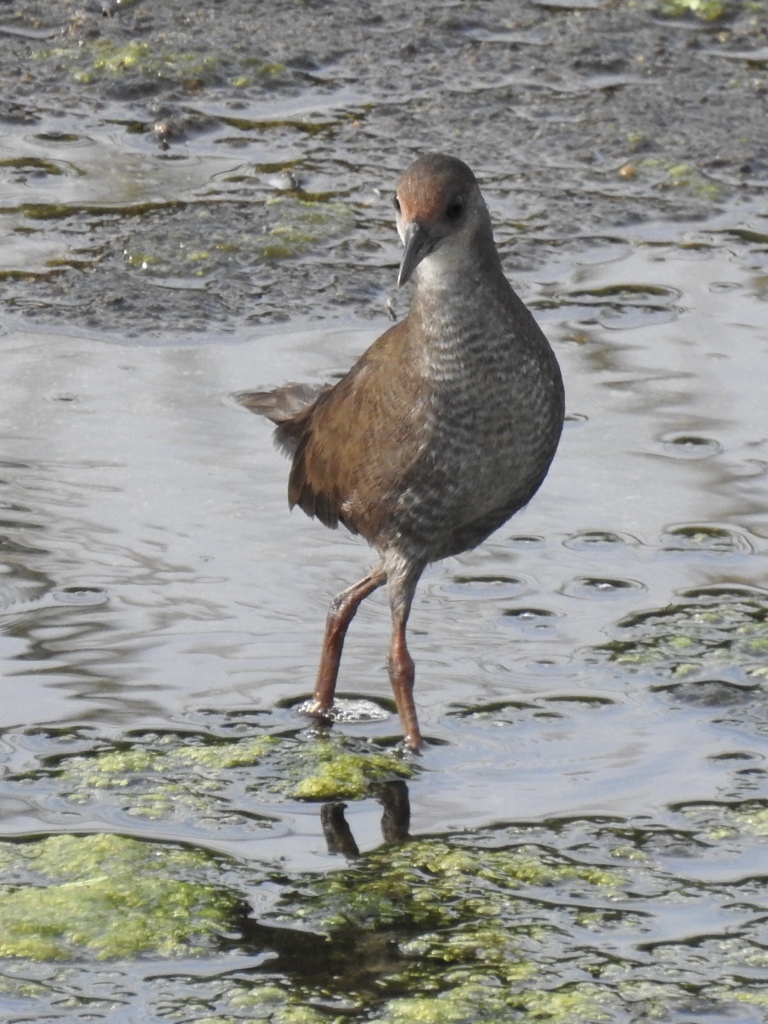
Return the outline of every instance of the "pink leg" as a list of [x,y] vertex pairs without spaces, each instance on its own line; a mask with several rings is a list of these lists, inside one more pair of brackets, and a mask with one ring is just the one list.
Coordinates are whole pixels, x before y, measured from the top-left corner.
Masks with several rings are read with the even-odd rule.
[[389,660],[389,670],[391,683],[400,719],[406,746],[416,751],[422,746],[422,738],[418,722],[413,696],[415,674],[413,661],[407,649],[405,631],[406,623],[404,619],[400,619],[394,625]]
[[406,641],[406,626],[415,589],[424,567],[413,563],[406,563],[403,572],[390,574],[389,582],[389,593],[393,627],[388,667],[393,691],[400,719],[406,746],[417,751],[423,743],[413,697],[415,671],[413,661],[408,651]]
[[361,602],[371,593],[386,582],[386,574],[381,567],[377,566],[364,578],[336,596],[332,602],[329,611],[316,683],[312,701],[307,711],[312,714],[327,715],[333,704],[336,684],[344,641],[349,625]]

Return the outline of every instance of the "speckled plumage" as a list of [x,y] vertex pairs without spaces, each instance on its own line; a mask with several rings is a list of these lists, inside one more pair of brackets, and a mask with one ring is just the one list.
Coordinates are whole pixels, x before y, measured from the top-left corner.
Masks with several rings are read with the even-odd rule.
[[340,382],[319,392],[301,385],[238,395],[243,404],[277,422],[276,439],[292,458],[288,500],[332,528],[340,522],[369,541],[380,554],[380,562],[366,578],[334,599],[329,617],[313,708],[319,715],[330,711],[345,632],[362,598],[386,581],[394,620],[390,671],[407,744],[418,747],[421,739],[412,698],[413,665],[405,645],[405,625],[418,579],[428,563],[476,546],[530,500],[544,479],[556,449],[563,423],[564,397],[559,366],[545,336],[505,278],[493,239],[489,215],[471,170],[455,158],[431,153],[412,164],[401,178],[395,199],[399,232],[405,247],[398,283],[415,277],[416,287],[408,316],[373,343]]

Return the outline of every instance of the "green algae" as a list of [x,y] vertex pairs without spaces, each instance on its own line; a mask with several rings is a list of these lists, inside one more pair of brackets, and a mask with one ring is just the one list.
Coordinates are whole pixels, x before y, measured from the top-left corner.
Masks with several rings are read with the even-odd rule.
[[62,46],[36,51],[32,55],[34,59],[50,61],[68,72],[79,84],[89,84],[103,77],[120,77],[131,71],[146,79],[164,79],[178,81],[212,81],[218,65],[215,57],[193,53],[173,53],[156,50],[149,43],[132,40],[122,44],[106,37],[80,40],[77,46]]
[[[194,992],[178,998],[177,1008],[197,1021],[261,1020],[277,1024],[316,1024],[356,1020],[389,1024],[482,1021],[594,1024],[604,1021],[665,1019],[672,1013],[705,1014],[750,1006],[759,1010],[765,1006],[765,985],[737,982],[744,968],[765,969],[765,952],[738,937],[712,938],[710,948],[672,942],[654,952],[652,960],[665,977],[643,977],[643,959],[618,957],[609,937],[617,932],[620,947],[647,934],[645,898],[640,900],[640,920],[627,906],[649,889],[654,873],[666,900],[690,900],[692,893],[676,895],[663,871],[644,860],[651,873],[627,879],[626,873],[555,852],[550,844],[555,835],[548,827],[510,827],[463,835],[428,837],[375,850],[335,872],[287,874],[276,870],[270,883],[283,885],[283,897],[264,923],[278,925],[266,934],[279,936],[280,957],[254,972],[223,973],[207,980],[195,977]],[[89,882],[110,872],[109,859],[67,844],[29,869],[38,885],[42,867],[59,869],[62,862],[76,873],[56,882],[87,893]],[[157,875],[210,885],[209,857],[179,869],[162,863]],[[600,850],[600,860],[625,848],[627,827],[617,823],[604,832],[623,842],[605,844],[593,830],[589,844]],[[6,877],[19,849],[42,844],[0,844],[0,865]],[[224,912],[201,939],[196,931],[191,943],[215,942],[228,920]],[[708,985],[697,984],[702,956],[720,965]],[[143,875],[143,859],[128,855],[130,873]],[[108,951],[88,945],[84,956],[109,957]],[[525,840],[534,833],[550,837],[547,846]],[[590,824],[574,822],[570,844]],[[229,897],[230,921],[238,903]],[[83,837],[59,837],[79,845]],[[635,843],[649,838],[636,829]],[[706,818],[707,807],[690,808]],[[130,930],[144,934],[129,921]],[[110,841],[117,837],[87,837]]]
[[240,771],[255,768],[279,742],[272,737],[265,735],[228,742],[207,742],[196,738],[149,734],[141,742],[120,745],[84,755],[80,754],[57,759],[48,771],[53,775],[66,798],[74,803],[83,805],[107,799],[116,800],[129,816],[146,820],[195,819],[202,817],[210,823],[232,826],[259,826],[258,819],[248,813],[237,812],[228,798],[228,788]]
[[[328,1014],[309,1006],[293,1005],[288,1004],[284,1006],[275,1014],[271,1018],[275,1024],[333,1024],[333,1018],[329,1019]],[[343,1018],[336,1018],[339,1024],[343,1024]]]
[[555,990],[530,990],[522,994],[517,1002],[525,1011],[525,1016],[529,1019],[567,1022],[572,1021],[583,1021],[592,1024],[612,1019],[616,1000],[605,990],[596,985],[585,983],[560,988]]
[[250,57],[240,58],[240,66],[230,67],[227,74],[222,67],[226,59],[203,52],[165,50],[148,42],[132,39],[126,42],[113,39],[103,35],[95,38],[80,38],[76,45],[63,45],[37,50],[32,53],[33,59],[50,62],[70,74],[75,81],[82,85],[89,85],[100,80],[119,79],[131,74],[147,82],[179,83],[189,88],[228,84],[234,89],[243,90],[255,80],[274,82],[290,73],[283,63]]
[[434,998],[415,997],[392,1000],[379,1020],[384,1024],[405,1024],[410,1021],[425,1024],[463,1024],[468,1021],[485,1020],[511,1021],[542,1020],[553,1022],[595,1024],[612,1018],[611,1010],[615,1009],[615,1001],[594,985],[577,985],[553,991],[533,990],[513,995],[477,983],[459,986],[450,992]]
[[761,991],[742,991],[722,993],[725,997],[740,1003],[757,1006],[763,1008],[768,1012],[768,989]]
[[[477,1005],[478,1001],[476,988],[472,986],[467,990],[460,986],[448,993],[435,997],[408,997],[391,1000],[384,1014],[379,1020],[388,1024],[409,1024],[414,1021],[420,1024],[460,1024],[468,1020],[476,1019]],[[483,992],[480,1001],[485,1012],[502,1013],[505,1008],[503,999],[498,994]]]
[[742,808],[733,815],[739,823],[742,831],[758,837],[768,837],[768,807],[759,805],[753,805],[747,808]]
[[679,188],[684,188],[692,194],[700,198],[713,200],[718,198],[722,192],[722,185],[706,177],[695,167],[685,163],[670,166],[667,171],[668,180],[672,187]]
[[227,991],[227,1004],[238,1013],[237,1017],[209,1018],[219,1024],[223,1020],[237,1022],[244,1019],[240,1014],[244,1012],[249,1014],[249,1019],[267,1020],[276,1024],[334,1024],[337,1020],[341,1024],[341,1020],[300,1002],[301,996],[294,992],[287,991],[277,984],[264,983],[251,987],[238,986]]
[[150,772],[161,774],[185,768],[205,768],[220,772],[228,768],[256,764],[278,741],[270,736],[262,736],[230,742],[214,743],[185,743],[168,734],[155,747],[142,745],[110,749],[91,756],[75,756],[65,761],[64,778],[77,781],[84,789],[123,787],[132,783],[134,775]]
[[117,801],[129,816],[152,820],[204,817],[209,824],[231,827],[263,828],[269,823],[244,807],[239,796],[241,811],[230,795],[232,785],[241,788],[244,783],[260,800],[272,803],[286,799],[310,800],[359,799],[369,797],[380,782],[413,777],[415,767],[395,751],[385,751],[337,733],[326,737],[280,737],[267,734],[231,741],[213,740],[208,737],[180,737],[170,733],[162,735],[150,734],[131,744],[122,744],[95,752],[56,758],[45,773],[55,778],[60,789],[69,801],[82,805],[110,798]]
[[22,174],[31,173],[35,175],[58,176],[64,175],[66,172],[60,165],[53,161],[37,157],[24,156],[4,159],[0,160],[0,168],[7,168]]
[[277,220],[268,230],[267,240],[259,247],[264,260],[279,260],[299,255],[319,243],[328,241],[334,236],[349,229],[353,212],[345,203],[325,201],[321,199],[294,199],[280,196],[268,201],[266,205],[272,208],[272,214]]
[[[367,1005],[359,999],[347,1000],[337,1008],[329,1004],[328,992],[324,993],[325,1013],[305,1004],[312,997],[304,993],[305,1005],[290,1005],[302,995],[295,992],[284,992],[277,986],[230,992],[227,1002],[235,1009],[258,1014],[257,1019],[282,1024],[337,1024],[347,1020],[374,1021],[384,1024],[464,1024],[471,1021],[496,1021],[505,1022],[548,1021],[552,1024],[595,1024],[610,1019],[619,1007],[619,999],[596,984],[585,983],[561,986],[556,988],[513,991],[479,977],[475,980],[463,982],[441,992],[393,996],[378,1007]],[[217,1021],[229,1019],[216,1017]]]
[[[266,1020],[270,1024],[342,1024],[349,1019],[347,1015],[341,1016],[329,1016],[328,1012],[316,1009],[312,1006],[297,1004],[289,995],[278,990],[276,995],[272,987],[267,987],[264,1000],[259,992],[255,998],[245,1001],[245,1009],[256,1015],[248,1018],[231,1016],[195,1017],[196,1024],[240,1024]],[[243,1006],[243,1000],[236,999],[232,1001]]]
[[165,957],[199,953],[216,947],[220,938],[228,931],[239,901],[233,892],[211,883],[212,858],[200,852],[106,834],[87,836],[61,835],[22,844],[2,843],[4,875],[21,875],[21,884],[7,884],[0,889],[0,957],[20,957],[39,961],[76,959],[89,956],[98,959],[133,958],[144,953]]
[[608,655],[610,661],[629,666],[647,666],[666,675],[681,679],[695,672],[726,667],[740,670],[746,680],[765,674],[765,653],[768,648],[768,596],[748,588],[716,587],[688,592],[682,601],[667,608],[632,616],[618,624],[619,638],[596,649]]
[[511,849],[472,848],[438,839],[425,839],[374,852],[361,865],[317,881],[317,889],[323,909],[321,927],[330,929],[352,924],[361,928],[382,928],[406,920],[410,926],[444,928],[459,925],[469,909],[474,920],[478,911],[485,927],[490,923],[495,929],[508,916],[511,896],[524,886],[541,888],[566,887],[570,892],[594,889],[615,892],[622,876],[617,870],[554,860],[532,847],[519,846]]
[[[559,857],[530,844],[490,846],[475,838],[425,838],[376,850],[340,872],[327,876],[305,877],[295,895],[287,894],[275,913],[277,921],[294,922],[328,937],[328,941],[357,950],[359,972],[367,946],[378,959],[377,934],[397,941],[396,957],[385,977],[377,970],[380,1009],[374,1019],[394,1024],[404,1021],[442,1022],[495,1019],[506,1020],[545,1019],[553,1021],[603,1020],[602,1006],[616,1004],[615,996],[592,984],[552,987],[552,979],[542,964],[558,939],[560,923],[544,923],[536,903],[559,903],[564,913],[579,913],[581,900],[602,901],[614,899],[624,885],[622,872]],[[596,920],[602,911],[593,905]]]
[[723,184],[705,175],[695,164],[682,161],[674,163],[667,159],[654,156],[647,156],[633,162],[631,166],[637,171],[644,171],[647,177],[655,179],[655,187],[662,191],[675,189],[707,202],[712,202],[722,197],[723,191]]
[[[249,205],[242,222],[248,226],[232,231],[210,231],[205,210],[200,210],[198,223],[181,231],[172,225],[154,226],[148,222],[146,236],[140,240],[134,237],[123,252],[124,265],[129,270],[159,278],[186,276],[191,272],[198,275],[231,272],[233,258],[250,267],[299,257],[346,235],[351,226],[354,211],[347,204],[331,201],[323,195],[310,198],[287,194],[268,198],[264,203]],[[52,216],[57,213],[48,209],[46,215]],[[67,215],[78,211],[67,208]],[[120,211],[128,215],[133,211]]]
[[750,800],[736,804],[698,804],[680,809],[687,819],[695,823],[707,842],[720,842],[726,840],[762,839],[768,837],[768,805],[765,801]]
[[348,752],[334,740],[324,739],[303,747],[298,756],[298,771],[308,773],[290,787],[290,793],[296,798],[309,800],[360,799],[370,793],[372,784],[397,778],[410,778],[413,773],[412,767],[395,753]]
[[[262,134],[268,132],[289,130],[296,131],[311,137],[332,135],[340,124],[334,120],[303,119],[289,118],[248,118],[222,115],[221,122],[241,132],[250,132]],[[278,164],[273,166],[265,165],[261,168],[264,172],[278,173],[285,168]]]

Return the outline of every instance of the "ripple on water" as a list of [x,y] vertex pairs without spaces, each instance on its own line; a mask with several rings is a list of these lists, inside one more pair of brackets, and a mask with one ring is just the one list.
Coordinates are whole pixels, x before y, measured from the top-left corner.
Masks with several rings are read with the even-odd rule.
[[717,708],[748,704],[754,700],[760,689],[759,684],[741,685],[724,680],[706,680],[685,681],[654,687],[655,692],[665,692],[679,702],[694,706]]
[[521,632],[539,635],[543,633],[554,633],[557,627],[558,621],[563,618],[563,614],[553,610],[533,607],[524,607],[505,609],[502,613],[502,623],[513,627]]
[[612,699],[596,695],[574,694],[565,694],[537,698],[532,701],[516,699],[508,699],[469,704],[462,703],[454,704],[447,716],[462,719],[471,719],[480,724],[484,723],[495,727],[511,725],[519,725],[527,718],[542,719],[567,718],[570,710],[597,710],[615,703]]
[[108,591],[98,586],[66,586],[50,588],[49,582],[30,573],[23,577],[16,566],[10,567],[0,566],[0,573],[9,577],[5,586],[0,591],[0,607],[5,613],[22,612],[26,614],[51,607],[51,602],[72,606],[93,606],[105,604],[109,599]]
[[640,544],[639,540],[629,535],[603,530],[593,530],[589,531],[582,531],[572,534],[564,539],[563,543],[565,547],[579,551],[586,551],[623,545],[636,546]]
[[566,595],[579,598],[596,599],[609,599],[626,595],[630,592],[644,591],[648,589],[640,582],[633,580],[590,577],[581,577],[572,580],[564,586],[563,591]]
[[563,295],[563,301],[577,308],[579,322],[596,323],[607,329],[633,329],[666,323],[676,319],[685,311],[680,302],[682,293],[677,289],[659,285],[625,284],[620,283],[586,289],[575,289]]
[[659,439],[665,452],[677,458],[692,460],[709,458],[722,452],[722,446],[717,440],[693,434],[680,434],[674,433],[662,435]]
[[529,586],[525,581],[517,577],[492,574],[483,574],[479,575],[458,575],[442,589],[448,592],[458,594],[465,598],[475,599],[510,598],[521,596]]
[[50,595],[59,603],[78,606],[89,606],[105,604],[108,600],[110,595],[103,588],[92,586],[69,586],[54,589]]
[[697,553],[705,552],[712,555],[723,556],[752,553],[754,549],[752,543],[743,532],[731,526],[715,524],[702,524],[693,523],[670,526],[662,535],[661,540],[663,549],[668,552]]
[[507,545],[511,547],[529,550],[538,547],[544,546],[545,540],[543,537],[534,535],[520,535],[511,537],[506,541]]

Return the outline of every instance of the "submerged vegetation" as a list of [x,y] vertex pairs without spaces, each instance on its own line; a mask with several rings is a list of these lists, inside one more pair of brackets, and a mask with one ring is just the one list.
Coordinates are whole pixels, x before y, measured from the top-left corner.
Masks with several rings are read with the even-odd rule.
[[88,836],[59,835],[27,843],[0,843],[0,862],[4,883],[0,889],[0,957],[28,958],[35,961],[134,958],[144,954],[163,956],[193,955],[216,948],[231,923],[238,900],[236,894],[216,884],[217,868],[214,860],[200,851],[185,850],[108,834]]
[[251,798],[271,803],[280,799],[319,800],[364,799],[376,783],[414,776],[415,767],[394,751],[378,751],[338,735],[308,740],[264,735],[238,741],[182,740],[172,734],[148,734],[139,742],[91,754],[56,760],[43,774],[55,777],[62,792],[74,803],[85,804],[106,799],[123,805],[128,815],[150,819],[193,817],[199,814],[232,822],[239,815],[229,795],[233,786],[248,782]]
[[[24,843],[0,843],[0,859],[6,884],[0,896],[1,955],[6,958],[66,962],[211,955],[226,947],[248,957],[272,949],[262,968],[215,984],[219,1013],[252,1013],[275,1024],[326,1019],[436,1022],[494,1019],[557,1022],[655,1019],[696,1006],[711,1013],[752,1006],[758,1015],[766,1005],[766,986],[737,978],[746,966],[767,966],[754,924],[732,937],[702,936],[702,949],[683,941],[643,952],[642,938],[658,900],[683,911],[692,898],[666,870],[654,846],[665,837],[624,822],[575,821],[548,827],[512,826],[386,845],[330,872],[287,875],[276,865],[266,870],[198,851],[110,835],[52,837]],[[681,808],[679,821],[696,843],[743,843],[764,807],[728,815],[729,828],[715,837],[716,806]],[[246,891],[266,886],[278,896],[271,909],[248,920]],[[201,1022],[197,1000],[211,998],[213,982],[196,978],[185,1012]],[[696,982],[702,952],[711,958],[705,983]],[[698,915],[712,897],[704,890],[695,897]],[[9,974],[0,985],[7,992],[19,991]],[[36,994],[58,988],[55,974]],[[593,849],[579,852],[585,838]],[[692,1005],[690,986],[698,988]],[[664,978],[654,969],[660,960]]]
[[[649,666],[657,674],[679,678],[708,675],[724,668],[734,684],[754,682],[768,677],[768,604],[765,594],[752,589],[723,585],[687,592],[679,602],[667,608],[633,616],[618,625],[616,639],[604,647],[612,660],[623,665]],[[712,537],[711,531],[701,535],[708,539]]]
[[[4,884],[0,896],[0,956],[14,960],[70,962],[213,955],[225,947],[243,957],[272,951],[256,974],[224,980],[216,989],[217,1021],[249,1014],[276,1024],[352,1020],[388,1023],[484,1020],[570,1022],[643,1021],[687,1012],[728,1013],[738,1008],[757,1024],[768,1002],[768,989],[756,978],[745,983],[742,967],[767,967],[758,920],[737,911],[760,881],[691,888],[667,866],[665,851],[677,843],[711,856],[756,856],[768,837],[768,803],[755,797],[736,802],[684,804],[668,812],[666,826],[608,817],[497,826],[468,832],[408,838],[407,791],[399,795],[404,816],[383,846],[359,853],[339,800],[381,799],[392,818],[379,787],[415,779],[413,759],[344,736],[343,730],[297,736],[258,729],[235,740],[150,733],[113,747],[51,758],[39,771],[17,777],[18,790],[41,785],[78,806],[119,804],[130,818],[185,822],[212,835],[241,835],[241,825],[267,837],[285,803],[318,799],[328,848],[347,855],[330,870],[287,873],[280,865],[215,856],[202,850],[114,835],[63,835],[0,845]],[[678,605],[625,620],[617,629],[632,635],[599,651],[620,672],[650,671],[653,677],[709,676],[713,662],[747,679],[762,679],[768,608],[765,595],[751,588],[713,587],[683,594]],[[644,946],[652,920],[666,908],[697,919],[715,913],[740,922],[737,929]],[[272,896],[260,911],[248,896],[266,888]],[[196,999],[211,986],[203,977],[195,982]],[[0,987],[21,993],[9,975]],[[702,955],[709,963],[706,978],[699,977]],[[37,993],[56,992],[55,978]]]

